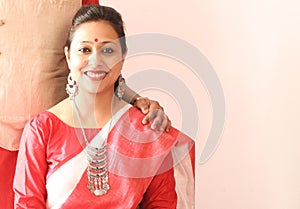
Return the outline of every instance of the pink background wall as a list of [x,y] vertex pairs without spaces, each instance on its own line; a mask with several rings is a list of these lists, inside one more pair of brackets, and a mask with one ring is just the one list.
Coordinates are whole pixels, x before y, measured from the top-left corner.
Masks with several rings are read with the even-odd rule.
[[[166,0],[138,1],[103,0],[100,4],[113,6],[122,13],[125,21],[128,35],[149,32],[153,32],[174,35],[193,44],[207,57],[217,74],[222,84],[226,102],[226,122],[220,144],[213,156],[205,163],[199,163],[199,157],[211,126],[212,110],[209,97],[204,87],[188,73],[182,73],[186,68],[173,60],[157,56],[146,56],[143,61],[127,60],[125,76],[129,76],[142,69],[153,67],[170,70],[184,81],[188,80],[187,85],[191,90],[198,89],[193,94],[199,108],[199,115],[201,127],[197,137],[197,143],[196,208],[207,209],[300,209],[300,125],[299,121],[300,111],[300,100],[299,96],[300,88],[300,12],[300,2],[296,0],[231,0],[227,1],[215,0],[203,0],[177,1]],[[181,111],[170,95],[155,91],[146,91],[141,94],[160,100],[176,127],[181,128]]]

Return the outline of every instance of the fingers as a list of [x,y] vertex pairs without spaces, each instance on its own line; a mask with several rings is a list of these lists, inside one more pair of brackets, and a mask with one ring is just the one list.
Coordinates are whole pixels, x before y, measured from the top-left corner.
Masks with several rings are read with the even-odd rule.
[[171,121],[167,116],[167,120],[166,129],[165,127],[166,132],[169,132],[171,128],[172,123],[171,125]]
[[142,122],[143,124],[147,124],[147,123],[151,122],[151,127],[153,130],[164,131],[169,131],[171,127],[171,122],[167,116],[162,110],[163,109],[156,109],[151,111],[143,118]]
[[[166,115],[162,118],[164,119],[160,121],[160,125],[159,130],[162,131],[166,130],[167,122],[168,124],[167,116]],[[155,122],[155,119],[153,123],[152,126]],[[156,126],[158,126],[157,124]]]
[[147,114],[149,111],[151,105],[150,104],[150,99],[149,99],[146,97],[139,97],[138,99],[137,97],[135,104],[134,102],[134,106],[141,110],[143,114]]
[[[158,126],[160,131],[164,131],[169,132],[171,128],[171,122],[168,117],[164,112],[162,112],[163,116],[160,124],[159,126],[157,121],[156,130],[158,130]],[[155,118],[154,120],[153,124],[155,122]]]
[[146,97],[138,97],[134,103],[134,106],[141,110],[146,116],[143,118],[142,123],[147,125],[150,121],[151,123],[151,127],[153,130],[164,131],[169,131],[171,127],[171,122],[168,117],[165,113],[163,108],[157,101],[151,100]]
[[162,106],[160,106],[159,102],[153,100],[149,100],[149,111],[155,110],[157,109],[161,109],[163,112],[164,110]]
[[160,110],[158,109],[150,111],[145,117],[144,116],[143,122],[146,122],[143,124],[146,124],[150,122],[151,122],[151,128],[154,130],[160,130],[160,126],[163,120],[163,116],[162,116],[161,112],[164,113]]

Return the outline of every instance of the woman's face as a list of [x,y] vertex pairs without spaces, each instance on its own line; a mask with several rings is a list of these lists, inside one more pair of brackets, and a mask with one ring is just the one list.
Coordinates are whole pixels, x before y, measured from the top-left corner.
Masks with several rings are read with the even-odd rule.
[[118,35],[108,21],[94,21],[93,22],[89,22],[79,25],[74,33],[73,39],[69,50],[65,49],[68,65],[71,71],[72,78],[77,81],[80,92],[95,93],[103,92],[107,90],[111,90],[121,71],[123,63],[123,56],[120,43],[118,39]]

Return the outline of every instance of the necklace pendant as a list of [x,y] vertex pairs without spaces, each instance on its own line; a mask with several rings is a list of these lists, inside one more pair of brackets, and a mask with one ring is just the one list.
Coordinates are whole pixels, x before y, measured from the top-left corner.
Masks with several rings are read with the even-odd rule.
[[[103,145],[105,146],[99,148],[91,147],[87,146],[88,162],[87,171],[88,183],[87,187],[90,191],[90,192],[96,196],[100,196],[106,194],[109,189],[108,178],[107,164],[106,157],[106,145]],[[98,157],[101,156],[100,158]]]
[[103,187],[105,188],[99,189],[94,190],[93,194],[97,196],[100,196],[106,194],[109,189],[110,188]]
[[94,180],[94,183],[89,182],[87,186],[87,187],[90,191],[90,192],[96,196],[100,196],[106,194],[110,188],[107,182],[102,180],[102,184],[99,184],[100,179],[96,179],[98,180]]

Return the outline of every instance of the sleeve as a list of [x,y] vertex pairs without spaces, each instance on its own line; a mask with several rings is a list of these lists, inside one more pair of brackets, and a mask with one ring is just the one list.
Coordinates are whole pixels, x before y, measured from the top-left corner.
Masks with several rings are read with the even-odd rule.
[[34,119],[27,123],[22,134],[15,175],[14,181],[15,203],[15,208],[18,209],[23,208],[30,209],[37,208],[41,209],[46,208],[46,199],[47,195],[46,190],[46,174],[47,170],[45,138],[46,138],[44,131],[40,124],[38,120]]
[[[173,165],[171,165],[168,170],[155,176],[154,176],[143,197],[143,199],[140,205],[140,209],[176,209],[177,203],[177,196],[175,188],[175,183],[174,170],[172,166]],[[164,169],[167,163],[168,164],[172,163],[172,159],[171,155],[168,155],[168,156],[164,163],[165,164],[163,169],[164,171]]]
[[82,5],[95,4],[99,4],[99,0],[82,0]]

